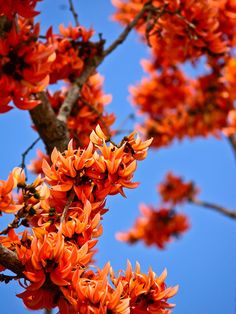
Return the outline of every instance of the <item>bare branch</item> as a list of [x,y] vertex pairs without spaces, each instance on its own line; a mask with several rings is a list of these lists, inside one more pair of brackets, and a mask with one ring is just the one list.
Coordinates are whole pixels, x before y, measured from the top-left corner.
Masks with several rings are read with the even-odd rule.
[[52,310],[50,309],[45,309],[45,314],[52,314]]
[[69,2],[70,7],[69,8],[72,13],[73,17],[75,21],[75,25],[78,26],[79,26],[78,15],[75,9],[73,2],[73,0],[68,0]]
[[60,151],[64,151],[68,145],[69,139],[69,135],[67,127],[65,122],[58,120],[51,106],[45,93],[39,93],[37,97],[41,100],[41,104],[29,111],[32,119],[39,134],[46,146],[47,154],[48,152],[49,156],[55,146]]
[[24,277],[22,273],[24,269],[24,267],[19,260],[16,254],[10,250],[5,247],[0,243],[0,265],[1,265],[10,270],[16,274],[21,277]]
[[236,219],[236,212],[234,211],[221,206],[204,201],[195,198],[193,199],[189,199],[189,203],[190,203],[204,207],[218,212],[231,218]]
[[69,195],[64,209],[61,217],[61,223],[63,223],[65,221],[69,208],[71,205],[74,199],[75,195],[75,193],[73,189],[71,190]]

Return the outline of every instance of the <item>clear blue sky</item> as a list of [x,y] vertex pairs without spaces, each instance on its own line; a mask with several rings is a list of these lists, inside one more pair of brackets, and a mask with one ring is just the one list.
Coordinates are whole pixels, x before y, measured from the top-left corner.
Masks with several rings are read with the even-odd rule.
[[[108,204],[110,210],[104,218],[104,234],[101,238],[97,258],[98,265],[102,266],[109,260],[116,271],[125,267],[127,258],[134,264],[136,260],[140,261],[142,270],[146,272],[150,264],[158,275],[166,266],[168,270],[167,285],[180,284],[179,294],[172,300],[178,304],[172,313],[179,314],[236,314],[236,274],[235,270],[236,258],[235,242],[236,236],[236,222],[211,211],[197,207],[187,206],[183,209],[190,217],[192,229],[179,240],[169,245],[165,251],[160,251],[154,248],[147,248],[141,244],[132,247],[116,241],[114,235],[118,231],[127,230],[133,223],[138,214],[138,204],[142,202],[155,205],[159,202],[156,193],[156,185],[169,169],[189,180],[194,180],[201,187],[201,199],[215,202],[236,210],[236,196],[235,192],[236,180],[236,163],[230,147],[226,140],[217,141],[211,137],[207,140],[199,139],[191,142],[187,140],[180,144],[176,143],[171,148],[151,152],[146,160],[139,164],[135,179],[141,182],[139,189],[127,191],[127,199],[117,196],[109,199]],[[136,36],[132,34],[127,41],[110,56],[98,70],[106,77],[105,84],[105,91],[113,95],[113,102],[109,107],[109,111],[114,111],[118,118],[118,125],[130,113],[134,110],[127,101],[128,93],[128,86],[139,81],[143,74],[139,62],[141,58],[147,56],[147,51],[139,42]],[[15,109],[10,112],[0,116],[0,128],[2,136],[1,151],[0,178],[5,180],[12,168],[20,164],[21,160],[21,154],[32,142],[38,136],[31,128],[31,124],[28,113]],[[78,5],[79,18],[82,25],[93,26],[98,33],[102,33],[108,43],[115,39],[121,30],[120,26],[110,21],[109,17],[113,10],[109,0],[74,0]],[[58,0],[54,1],[44,0],[39,7],[43,14],[39,18],[42,22],[43,31],[53,23],[55,31],[60,23],[68,24],[72,20],[68,7],[67,0]],[[14,295],[23,290],[16,284],[0,285],[1,305],[0,314],[16,313],[21,314],[28,313],[21,302]],[[35,154],[31,154],[28,159],[33,158]],[[2,217],[2,226],[6,220]]]

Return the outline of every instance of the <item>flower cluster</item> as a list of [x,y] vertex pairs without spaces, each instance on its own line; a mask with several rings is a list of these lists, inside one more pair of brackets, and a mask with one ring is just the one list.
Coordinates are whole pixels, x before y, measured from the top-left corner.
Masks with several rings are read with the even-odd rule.
[[[186,137],[190,137],[214,135],[219,138],[222,132],[226,135],[231,135],[235,133],[235,127],[232,121],[232,110],[234,110],[235,94],[235,61],[234,54],[236,22],[236,5],[234,1],[229,0],[213,1],[202,0],[192,1],[161,1],[133,0],[128,1],[120,0],[113,0],[117,10],[113,18],[126,26],[146,4],[146,12],[136,25],[136,29],[142,37],[150,46],[151,61],[143,61],[144,68],[148,73],[148,77],[142,80],[140,84],[131,88],[131,100],[144,117],[144,122],[140,125],[140,129],[147,138],[151,136],[154,138],[152,146],[157,148],[168,145],[175,139],[181,140]],[[207,73],[192,79],[186,77],[181,70],[188,60],[195,66],[203,55],[207,68]]]
[[186,137],[207,136],[212,135],[219,137],[226,127],[231,127],[231,132],[233,132],[232,125],[229,118],[229,114],[234,108],[235,93],[234,88],[235,80],[231,70],[233,63],[231,57],[226,64],[226,66],[217,64],[213,67],[211,73],[201,76],[196,79],[186,78],[179,68],[168,68],[164,70],[159,74],[151,71],[149,78],[143,79],[140,85],[131,88],[132,101],[137,107],[141,113],[146,115],[145,122],[139,127],[146,136],[151,136],[154,138],[152,146],[157,148],[171,144],[174,139],[181,140]]
[[67,80],[72,83],[76,78],[80,76],[84,68],[85,63],[89,58],[93,58],[99,48],[95,46],[91,46],[89,40],[92,36],[94,32],[92,29],[86,30],[83,26],[76,27],[72,27],[71,25],[66,28],[62,25],[59,27],[60,33],[59,35],[52,33],[52,29],[49,29],[47,33],[47,41],[55,46],[56,57],[51,69],[50,83],[55,83],[59,80]]
[[[225,0],[219,1],[209,0],[161,1],[157,0],[150,3],[143,18],[139,22],[136,27],[138,31],[146,41],[147,40],[152,48],[155,66],[160,68],[169,65],[174,65],[179,62],[195,59],[204,54],[218,56],[227,53],[229,47],[235,43],[235,35],[233,35],[236,25],[236,21],[235,16],[236,6],[234,2],[230,0]],[[144,5],[148,3],[148,0],[131,0],[127,1],[121,0],[112,0],[118,11],[112,17],[124,25],[126,25],[140,12]]]
[[[118,313],[122,314],[148,312],[168,314],[174,305],[168,303],[168,299],[177,293],[177,287],[167,288],[165,284],[166,271],[158,277],[151,269],[147,275],[140,272],[138,263],[134,272],[129,262],[125,272],[115,275],[109,263],[102,269],[93,270],[92,267],[97,239],[102,233],[101,217],[106,211],[105,202],[108,195],[120,194],[124,195],[123,188],[135,188],[138,184],[131,181],[137,165],[137,160],[144,160],[152,140],[144,141],[133,133],[126,137],[117,145],[107,143],[108,139],[98,124],[95,130],[91,133],[89,146],[82,148],[74,148],[72,140],[68,145],[68,149],[62,153],[55,148],[49,161],[44,160],[41,166],[45,177],[38,176],[33,183],[27,184],[23,169],[15,168],[6,181],[1,181],[0,190],[1,200],[0,204],[2,212],[15,214],[14,220],[7,228],[1,232],[0,243],[17,254],[18,258],[24,267],[25,291],[17,295],[23,300],[27,308],[33,310],[59,308],[59,313],[63,314],[90,313]],[[32,232],[26,231],[18,235],[13,230],[20,226],[27,226],[32,228]],[[18,196],[13,200],[12,191],[16,186],[19,190]]]
[[147,246],[156,245],[159,249],[164,249],[167,243],[171,242],[175,238],[181,235],[189,229],[189,223],[187,217],[183,214],[178,213],[174,210],[169,208],[155,208],[144,205],[140,205],[140,211],[142,216],[138,217],[135,222],[133,227],[127,232],[117,233],[117,238],[118,240],[126,242],[130,244],[134,244],[138,241],[143,241]]
[[16,13],[25,18],[29,18],[33,17],[39,13],[35,11],[35,7],[38,1],[42,1],[40,0],[1,0],[0,3],[0,15],[6,15],[9,19],[13,19]]
[[198,191],[193,182],[184,182],[182,178],[173,174],[170,171],[166,176],[164,182],[160,183],[158,187],[159,192],[163,202],[166,203],[170,203],[174,205],[185,202],[186,201],[196,197]]
[[140,211],[142,215],[136,219],[133,227],[127,232],[118,233],[117,236],[118,240],[133,244],[139,241],[143,241],[148,246],[155,245],[161,249],[164,249],[167,243],[171,242],[175,238],[177,238],[187,231],[190,226],[188,219],[185,214],[179,213],[175,210],[174,206],[181,204],[196,197],[198,190],[192,182],[184,182],[181,177],[179,177],[169,172],[166,176],[165,180],[157,187],[161,197],[161,205],[156,208],[151,206],[143,205],[140,206]]
[[2,87],[0,93],[1,102],[0,107],[0,111],[1,113],[9,111],[12,107],[8,104],[11,100],[19,108],[28,110],[33,108],[41,102],[36,99],[34,94],[43,90],[49,84],[49,79],[50,67],[55,57],[54,49],[53,45],[45,44],[37,40],[39,33],[39,24],[34,25],[30,20],[18,18],[17,22],[12,22],[10,27],[0,39],[0,81]]

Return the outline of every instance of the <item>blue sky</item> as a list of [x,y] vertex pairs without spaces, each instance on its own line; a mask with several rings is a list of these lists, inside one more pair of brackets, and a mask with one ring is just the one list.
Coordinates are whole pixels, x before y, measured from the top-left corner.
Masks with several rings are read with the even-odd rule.
[[[235,270],[236,254],[235,246],[236,232],[236,222],[209,210],[193,206],[185,206],[183,211],[189,215],[192,229],[179,240],[168,245],[167,249],[162,251],[139,244],[132,247],[116,241],[114,235],[118,231],[127,230],[133,223],[138,214],[138,205],[142,202],[155,205],[159,202],[156,192],[156,184],[161,181],[168,169],[183,176],[188,180],[194,180],[201,190],[201,199],[218,203],[230,208],[236,208],[236,197],[235,193],[236,179],[236,165],[234,157],[228,142],[224,138],[220,141],[210,137],[209,139],[186,140],[181,143],[176,143],[169,148],[150,152],[148,158],[139,164],[135,180],[141,182],[139,189],[127,191],[127,200],[119,196],[111,197],[108,201],[109,211],[104,218],[104,234],[100,240],[97,261],[98,265],[102,266],[109,260],[115,271],[126,267],[126,260],[130,259],[133,264],[138,260],[143,271],[147,271],[149,266],[159,275],[166,266],[168,270],[167,285],[180,284],[179,294],[172,300],[177,304],[173,314],[236,314],[236,274]],[[113,101],[109,106],[108,111],[117,113],[118,125],[135,109],[128,102],[128,86],[137,83],[143,74],[140,64],[140,59],[148,55],[146,49],[139,41],[133,32],[126,42],[107,58],[99,68],[99,72],[105,76],[105,92],[113,94]],[[31,128],[31,123],[28,113],[15,109],[10,112],[0,116],[0,128],[2,136],[0,172],[0,179],[6,179],[12,168],[19,165],[21,161],[21,153],[36,139],[37,135]],[[88,26],[93,26],[98,33],[103,33],[103,37],[110,43],[115,39],[121,30],[118,24],[111,22],[109,17],[113,10],[109,0],[76,0],[81,25]],[[72,20],[67,1],[63,0],[52,1],[44,0],[39,7],[43,14],[39,18],[42,23],[42,31],[46,30],[53,23],[55,31],[60,23],[68,24]],[[21,314],[28,313],[21,301],[16,298],[15,294],[23,290],[17,284],[0,285],[1,309],[1,314],[14,313]],[[5,216],[1,218],[3,227],[6,222]],[[34,157],[33,152],[28,156],[28,160]],[[129,122],[126,128],[131,128],[133,123]],[[40,143],[37,147],[44,147]]]

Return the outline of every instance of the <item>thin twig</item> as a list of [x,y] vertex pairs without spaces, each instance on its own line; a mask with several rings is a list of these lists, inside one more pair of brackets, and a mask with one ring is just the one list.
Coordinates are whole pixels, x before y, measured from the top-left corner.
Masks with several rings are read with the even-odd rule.
[[79,26],[78,15],[75,9],[73,2],[73,0],[68,0],[69,2],[70,7],[69,8],[72,14],[75,21],[76,26]]
[[209,202],[204,201],[197,199],[193,198],[195,199],[190,199],[189,202],[190,203],[204,207],[218,212],[231,218],[236,219],[236,212],[232,210],[226,208],[218,205],[217,204],[213,204]]
[[69,208],[71,205],[74,199],[75,195],[75,193],[73,189],[70,192],[70,193],[65,206],[62,214],[60,222],[62,223],[65,222],[65,221]]
[[20,278],[17,276],[13,276],[2,274],[0,274],[0,282],[3,282],[7,284],[8,283],[12,280],[16,280]]
[[[26,170],[25,160],[27,155],[39,141],[42,138],[38,137],[26,150],[22,153],[22,157],[21,168]],[[27,177],[27,172],[26,175]]]
[[52,314],[52,310],[50,309],[45,309],[45,314]]
[[130,120],[134,120],[133,121],[135,120],[135,116],[134,113],[131,113],[126,117],[125,118],[120,124],[117,129],[120,130],[122,130],[127,122]]
[[19,226],[19,222],[20,218],[16,216],[15,216],[14,220],[10,223],[9,223],[7,227],[0,232],[0,235],[4,235],[8,234],[9,231],[13,228],[18,228]]

